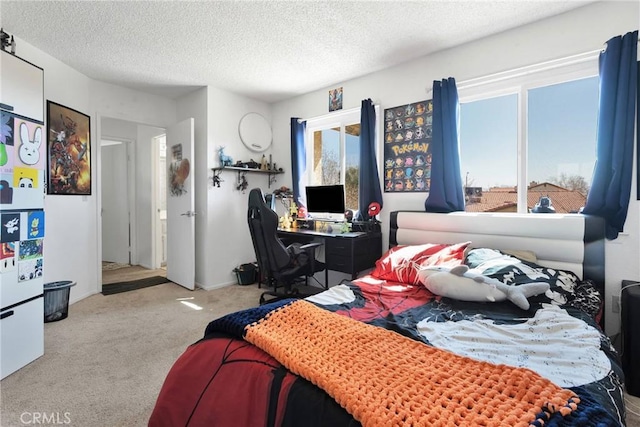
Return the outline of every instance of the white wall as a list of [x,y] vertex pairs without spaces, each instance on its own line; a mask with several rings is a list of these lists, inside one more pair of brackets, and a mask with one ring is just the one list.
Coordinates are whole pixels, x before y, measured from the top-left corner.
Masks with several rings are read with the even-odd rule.
[[[459,82],[469,79],[599,49],[610,38],[638,28],[640,12],[638,2],[606,2],[592,4],[568,13],[441,52],[357,79],[337,83],[330,87],[273,105],[274,146],[272,150],[277,158],[288,158],[290,135],[289,117],[310,118],[327,114],[328,89],[343,86],[343,109],[359,107],[362,99],[370,98],[383,109],[418,101],[429,99],[432,81],[452,76]],[[606,243],[606,285],[608,296],[619,292],[621,279],[640,279],[640,268],[637,262],[640,252],[638,213],[639,205],[635,200],[635,186],[624,234],[616,241]],[[423,210],[426,195],[422,193],[395,194],[383,193],[384,204],[381,218],[387,232],[388,216],[391,211],[404,209]],[[610,335],[619,330],[619,316],[611,313],[611,297],[606,299],[606,330]],[[290,165],[281,183],[291,182]],[[379,166],[382,169],[382,146],[378,152]],[[378,135],[383,133],[381,121],[378,127]]]
[[[208,87],[208,124],[209,122],[207,198],[206,235],[201,236],[204,240],[201,253],[197,254],[197,263],[202,271],[200,284],[206,288],[214,288],[238,282],[232,269],[240,264],[255,261],[256,259],[247,224],[247,201],[249,189],[258,187],[266,191],[273,191],[275,186],[288,185],[286,181],[281,179],[269,188],[267,175],[247,173],[248,189],[243,193],[237,189],[237,173],[233,171],[222,172],[221,188],[211,186],[211,168],[219,166],[217,147],[225,145],[225,153],[233,158],[234,163],[238,160],[247,161],[251,159],[259,162],[264,153],[268,158],[271,150],[261,153],[252,152],[243,145],[239,137],[238,126],[240,120],[246,113],[255,112],[262,114],[271,122],[271,112],[268,104],[237,95],[217,88]],[[272,160],[286,168],[290,161],[289,151],[285,151],[281,156],[273,155]]]
[[[102,117],[100,121],[100,133],[96,135],[98,141],[109,139],[127,141],[119,146],[100,146],[100,161],[101,179],[98,184],[98,194],[100,194],[102,229],[101,227],[102,249],[101,260],[137,264],[137,259],[135,235],[135,221],[130,225],[130,218],[135,218],[135,168],[132,164],[135,160],[135,150],[137,127],[135,123],[112,118]],[[123,164],[116,164],[124,158],[132,157]],[[131,258],[124,250],[130,246]],[[122,185],[126,187],[123,193]]]
[[165,133],[166,129],[138,124],[136,134],[135,166],[136,174],[136,180],[135,223],[137,264],[150,269],[155,267],[154,259],[153,236],[157,212],[154,212],[153,196],[154,183],[156,179],[154,164],[154,155],[153,138]]
[[162,127],[174,123],[176,119],[175,101],[165,98],[93,80],[16,36],[17,55],[43,68],[45,75],[45,98],[90,115],[91,130],[92,194],[88,196],[66,196],[56,195],[46,196],[44,205],[46,220],[44,251],[44,281],[73,280],[77,284],[71,289],[70,304],[97,292],[100,278],[101,238],[98,226],[98,215],[101,203],[98,197],[100,148],[98,141],[99,116],[107,116]]
[[[269,105],[215,87],[207,87],[190,93],[177,100],[178,120],[182,120],[192,116],[195,120],[195,138],[194,155],[196,227],[196,285],[206,289],[212,289],[236,283],[237,279],[232,270],[237,265],[256,260],[246,220],[248,189],[259,187],[269,192],[267,176],[247,174],[248,188],[245,193],[237,189],[237,172],[231,171],[223,172],[221,188],[212,186],[212,168],[219,166],[218,148],[224,145],[226,154],[232,156],[235,161],[260,160],[263,154],[252,152],[243,145],[239,137],[238,126],[240,119],[249,112],[257,112],[263,114],[269,121],[271,117]],[[273,161],[283,165],[290,162],[288,152],[278,159],[274,156]],[[263,153],[268,157],[270,152]]]

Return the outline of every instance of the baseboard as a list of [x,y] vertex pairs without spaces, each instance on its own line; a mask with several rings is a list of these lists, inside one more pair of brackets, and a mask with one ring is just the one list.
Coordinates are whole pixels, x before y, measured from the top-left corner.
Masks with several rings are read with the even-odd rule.
[[233,282],[215,284],[213,285],[204,285],[200,283],[196,282],[196,286],[202,289],[207,291],[211,290],[218,289],[237,284],[234,280]]
[[71,305],[88,297],[97,294],[101,292],[95,291],[91,291],[87,293],[86,293],[79,297],[70,298],[69,301],[69,305]]

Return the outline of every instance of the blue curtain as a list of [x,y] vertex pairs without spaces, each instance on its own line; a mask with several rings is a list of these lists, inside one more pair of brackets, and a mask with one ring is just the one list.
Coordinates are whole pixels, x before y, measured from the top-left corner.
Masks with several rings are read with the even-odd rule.
[[368,213],[369,205],[373,202],[377,202],[382,209],[383,201],[378,172],[378,167],[376,157],[375,131],[376,121],[375,110],[373,105],[371,99],[364,99],[361,104],[360,138],[359,177],[359,191],[358,195],[359,211],[359,217],[362,221],[370,219]]
[[306,167],[306,159],[305,142],[304,140],[306,128],[306,121],[299,122],[299,118],[291,118],[291,154],[292,188],[294,201],[298,207],[303,206],[306,208],[306,200],[304,200],[304,193],[303,178]]
[[446,213],[456,211],[464,211],[465,207],[462,180],[460,170],[458,135],[459,109],[458,94],[454,77],[433,82],[433,120],[431,150],[432,155],[430,187],[428,196],[425,202],[425,210],[429,212]]
[[636,91],[638,82],[637,53],[638,30],[610,39],[607,43],[605,51],[600,54],[599,61],[600,93],[597,138],[596,161],[591,187],[583,213],[604,217],[606,224],[606,237],[614,240],[623,229],[627,214],[631,188],[635,113]]

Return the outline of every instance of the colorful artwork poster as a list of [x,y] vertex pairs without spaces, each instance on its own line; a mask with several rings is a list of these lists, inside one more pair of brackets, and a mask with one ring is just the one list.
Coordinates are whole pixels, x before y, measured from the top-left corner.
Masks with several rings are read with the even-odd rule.
[[189,176],[190,172],[190,164],[189,159],[183,157],[182,144],[177,144],[171,147],[172,159],[169,165],[168,170],[169,192],[171,196],[179,197],[187,193],[185,186],[185,182]]
[[9,214],[2,214],[0,217],[0,222],[1,226],[0,237],[1,238],[0,242],[14,242],[20,240],[20,213],[11,213]]
[[343,108],[343,87],[333,89],[329,90],[329,112],[340,110]]
[[48,177],[47,194],[66,195],[91,195],[91,164],[90,117],[78,111],[51,101],[47,101],[47,161]]
[[0,273],[4,273],[6,272],[15,270],[16,265],[15,254],[15,242],[7,242],[5,243],[0,243]]
[[43,257],[36,259],[29,259],[22,261],[18,261],[18,281],[21,282],[31,280],[42,276],[43,272]]
[[41,211],[32,211],[28,213],[28,225],[27,238],[32,239],[43,238],[45,232],[44,223],[45,225],[44,211],[40,210]]
[[432,100],[426,100],[384,110],[384,192],[428,192],[430,187],[431,167],[431,149],[433,110]]
[[46,162],[45,157],[45,145],[43,131],[43,125],[23,119],[14,118],[14,147],[15,145],[16,166],[21,166],[43,170]]
[[14,118],[12,115],[2,112],[0,115],[0,172],[5,173],[12,173],[13,169],[15,149],[14,148]]
[[39,188],[38,174],[38,170],[36,169],[24,167],[17,167],[17,165],[14,169],[13,182],[13,188]]
[[20,241],[19,246],[19,261],[40,258],[43,256],[43,239],[34,239],[30,240],[24,240]]

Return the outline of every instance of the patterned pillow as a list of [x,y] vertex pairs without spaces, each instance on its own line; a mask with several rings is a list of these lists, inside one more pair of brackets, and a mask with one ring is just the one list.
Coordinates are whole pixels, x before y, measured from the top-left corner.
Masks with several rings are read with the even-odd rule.
[[418,267],[426,265],[434,265],[438,264],[457,265],[463,263],[465,250],[471,242],[465,242],[453,245],[439,244],[405,245],[400,245],[389,249],[376,263],[376,268],[370,273],[375,278],[409,284],[418,284],[419,282],[417,273]]
[[579,309],[596,319],[602,304],[601,296],[591,281],[582,281],[577,275],[570,271],[544,267],[535,263],[526,261],[494,249],[478,248],[469,251],[464,262],[479,273],[499,280],[506,284],[515,286],[531,282],[548,282],[551,288],[544,294],[528,298],[531,304],[552,304],[567,308],[571,307]]

